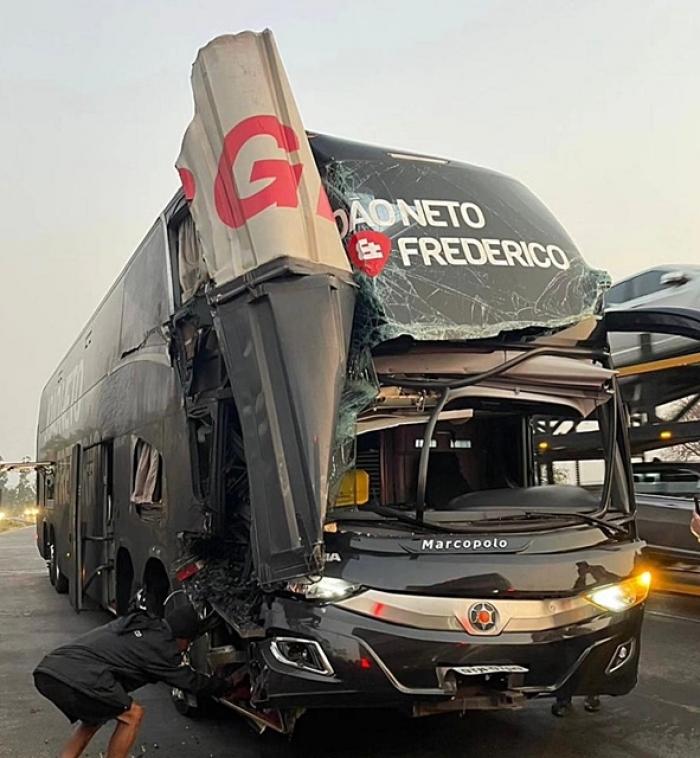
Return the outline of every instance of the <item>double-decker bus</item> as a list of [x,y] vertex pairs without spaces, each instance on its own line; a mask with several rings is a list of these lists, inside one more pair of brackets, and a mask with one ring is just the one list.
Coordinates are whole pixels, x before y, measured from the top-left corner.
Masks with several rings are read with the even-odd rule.
[[[641,623],[649,584],[637,531],[626,418],[608,348],[608,330],[700,333],[692,314],[661,309],[599,314],[606,276],[587,265],[562,226],[524,186],[501,174],[454,161],[284,130],[286,151],[307,138],[314,166],[269,159],[253,165],[249,180],[293,181],[281,196],[292,207],[301,171],[317,171],[330,206],[317,205],[327,224],[335,221],[345,258],[278,254],[227,278],[206,244],[208,220],[192,203],[196,177],[183,171],[184,189],[168,204],[44,388],[40,405],[37,452],[40,468],[38,544],[57,592],[68,592],[76,610],[92,603],[122,614],[138,589],[150,613],[187,596],[207,620],[209,632],[190,652],[192,663],[203,670],[225,668],[241,685],[227,704],[263,725],[287,731],[308,707],[398,707],[418,716],[456,710],[518,707],[533,697],[550,696],[561,714],[574,696],[623,695],[636,685]],[[229,188],[217,184],[216,206],[227,227],[250,241],[266,232],[261,193],[226,205]],[[173,693],[182,711],[196,706],[189,693]],[[586,449],[572,443],[579,431],[586,432]],[[236,237],[235,256],[252,252]]]

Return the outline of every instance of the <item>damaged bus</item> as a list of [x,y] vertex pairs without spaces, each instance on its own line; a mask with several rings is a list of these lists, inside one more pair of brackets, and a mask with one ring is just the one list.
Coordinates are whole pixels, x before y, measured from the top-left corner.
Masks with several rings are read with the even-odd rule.
[[[602,695],[624,695],[636,685],[644,604],[650,585],[636,528],[626,417],[610,362],[607,331],[682,331],[700,337],[700,322],[680,310],[599,313],[606,276],[588,266],[560,224],[529,191],[513,179],[468,164],[304,133],[270,33],[219,38],[202,50],[193,71],[196,113],[177,162],[183,186],[156,222],[43,391],[38,430],[41,494],[38,542],[57,592],[67,591],[76,610],[90,602],[123,614],[136,590],[153,614],[167,603],[193,602],[209,630],[188,652],[195,667],[226,672],[238,685],[226,704],[261,726],[285,732],[310,707],[396,707],[416,716],[473,709],[518,707],[535,697],[553,697],[555,713],[565,713],[573,696],[585,696],[593,709]],[[225,92],[250,93],[243,77],[256,75],[255,98],[225,98]],[[172,693],[183,713],[198,706],[189,693]],[[259,93],[271,76],[270,103]],[[221,130],[207,128],[214,113]]]

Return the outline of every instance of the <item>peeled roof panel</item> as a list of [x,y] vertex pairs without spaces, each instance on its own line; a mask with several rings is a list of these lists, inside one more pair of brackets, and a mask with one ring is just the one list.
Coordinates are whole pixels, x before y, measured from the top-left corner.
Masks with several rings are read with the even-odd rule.
[[218,287],[280,257],[297,258],[348,271],[349,266],[287,77],[271,31],[217,37],[201,49],[193,66],[191,79],[196,113],[183,138],[182,149],[176,162],[197,228],[209,276]]

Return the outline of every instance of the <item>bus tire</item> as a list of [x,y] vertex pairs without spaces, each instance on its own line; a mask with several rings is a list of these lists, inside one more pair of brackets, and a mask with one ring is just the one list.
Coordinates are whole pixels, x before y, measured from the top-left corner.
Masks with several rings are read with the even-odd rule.
[[69,589],[69,583],[68,579],[59,569],[57,559],[57,549],[55,543],[52,541],[50,548],[49,573],[51,583],[58,594],[66,594]]

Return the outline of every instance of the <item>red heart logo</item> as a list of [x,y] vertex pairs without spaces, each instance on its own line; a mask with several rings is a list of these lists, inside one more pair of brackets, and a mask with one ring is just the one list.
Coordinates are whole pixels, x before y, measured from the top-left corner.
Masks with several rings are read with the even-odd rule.
[[376,277],[384,268],[391,253],[391,239],[383,233],[368,230],[355,233],[351,238],[348,244],[348,253],[352,262],[355,267],[371,277]]

